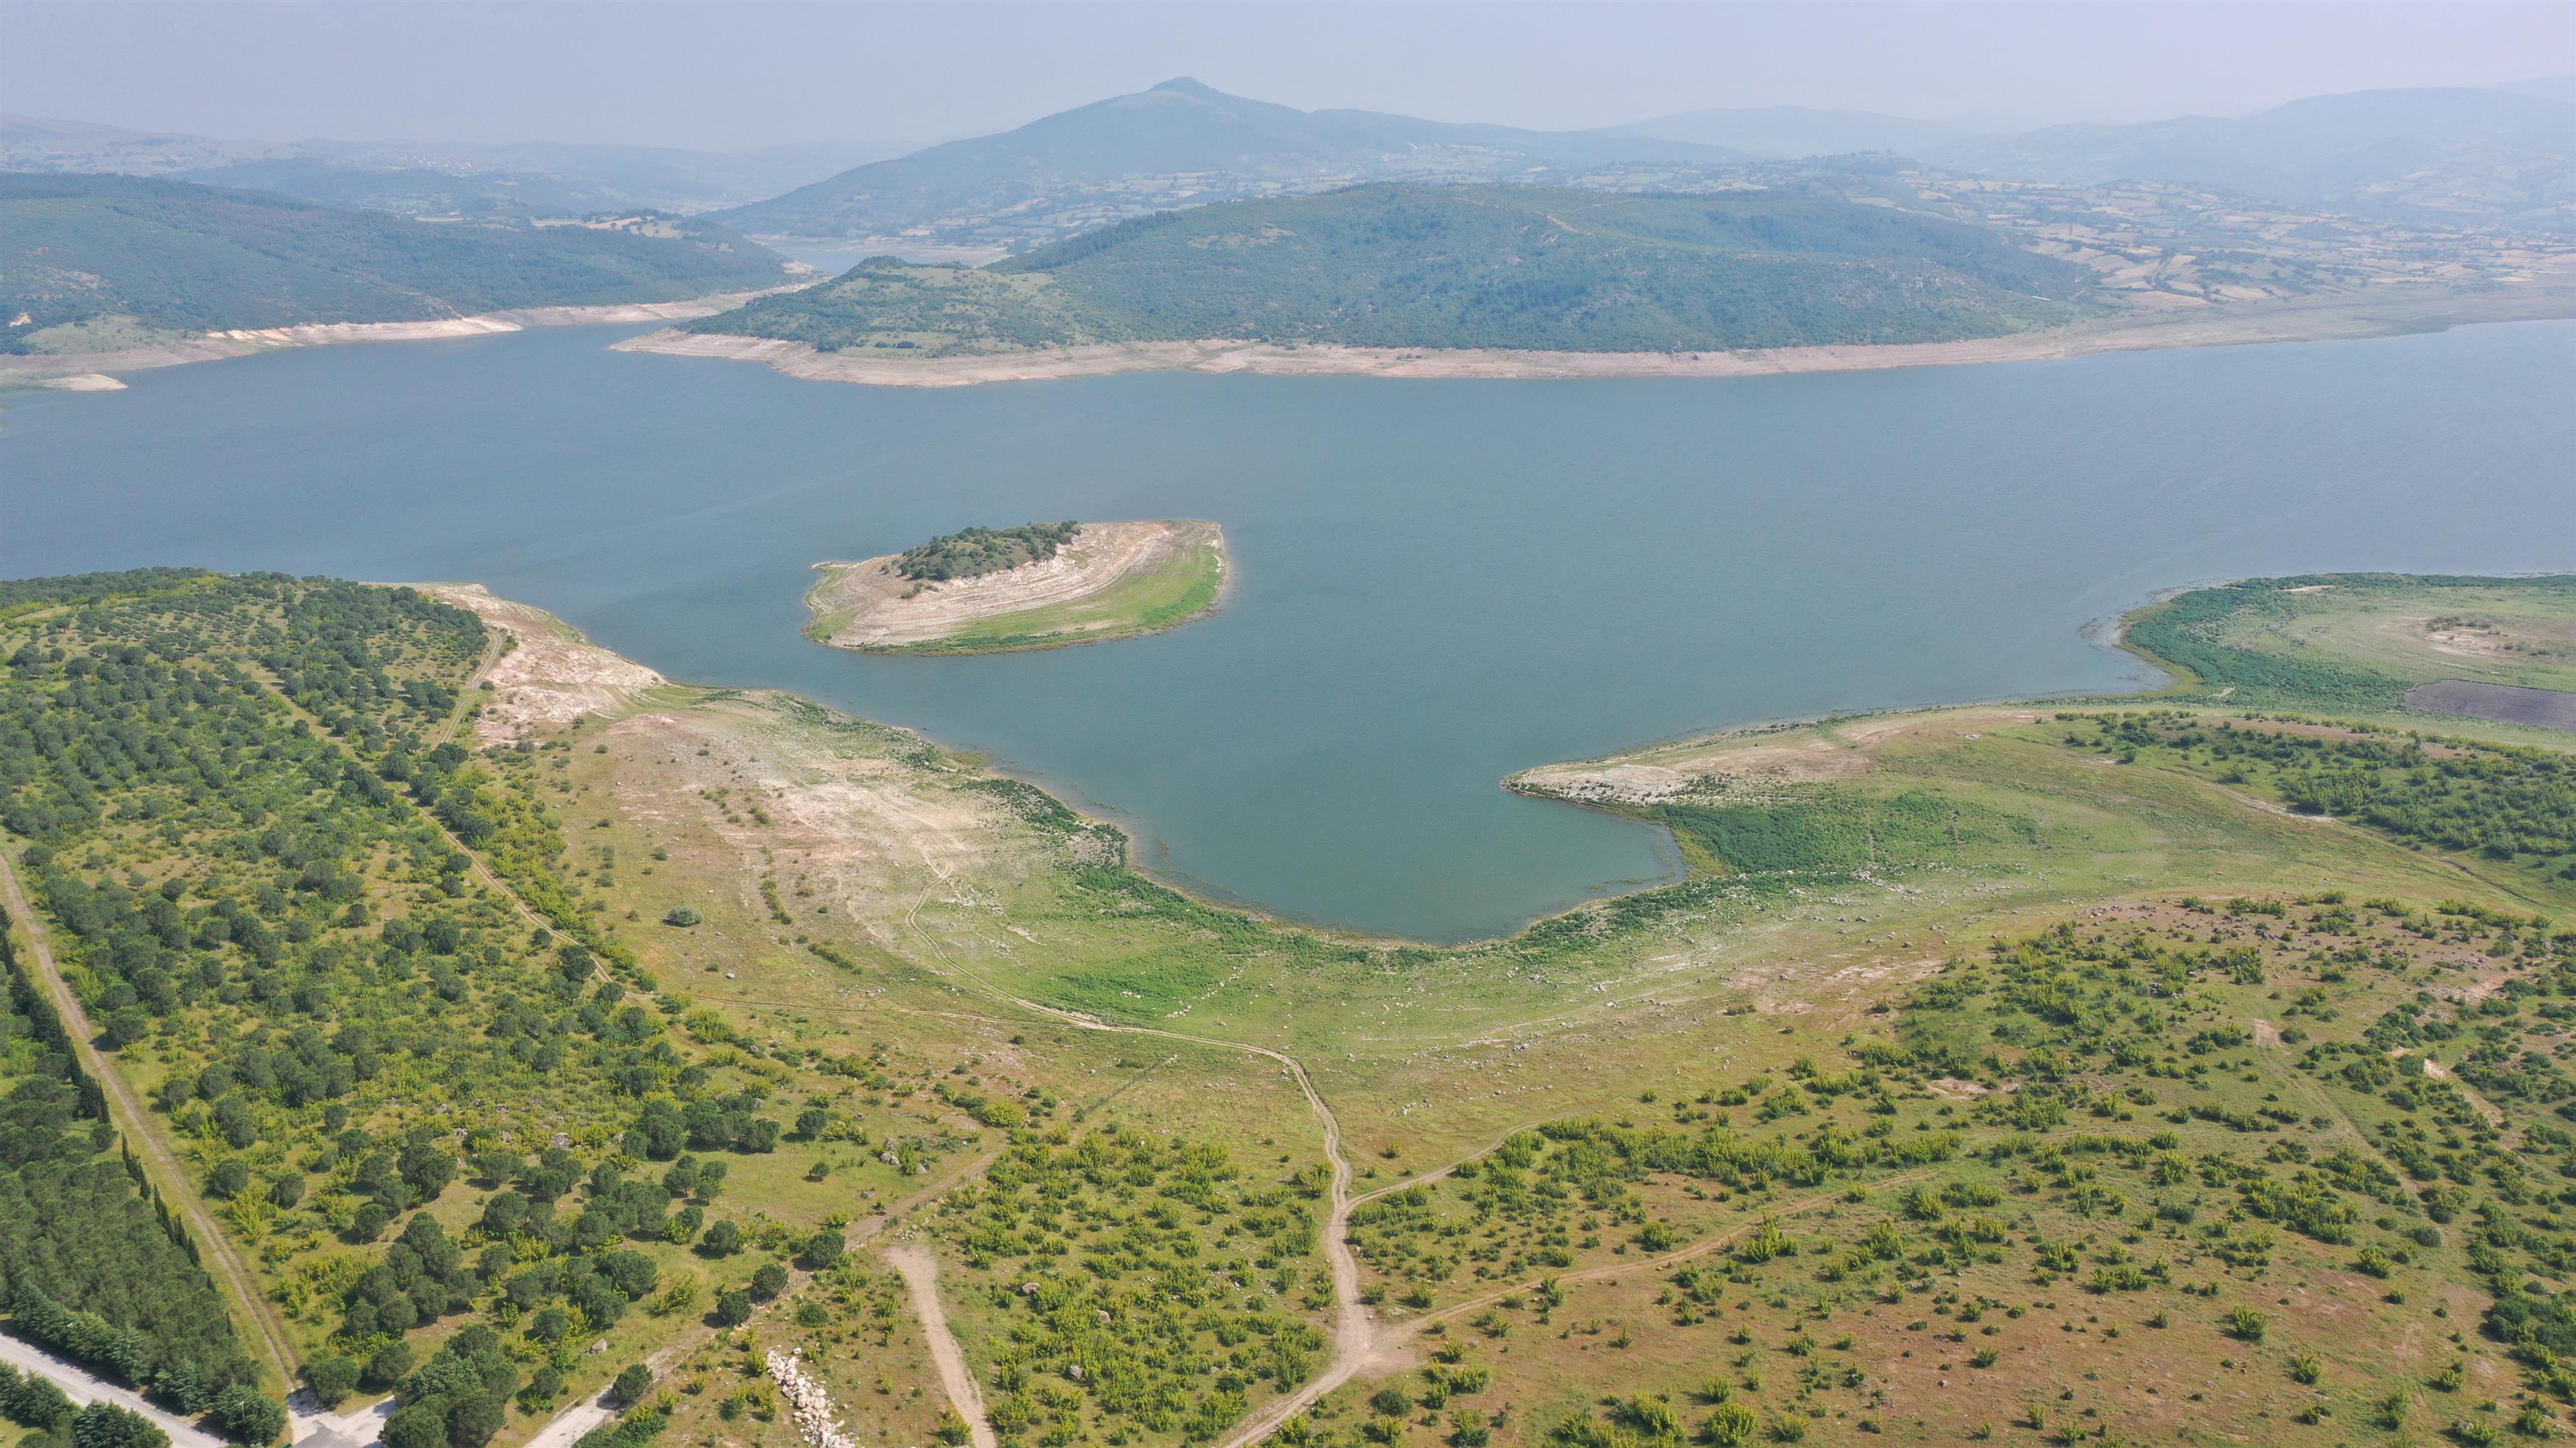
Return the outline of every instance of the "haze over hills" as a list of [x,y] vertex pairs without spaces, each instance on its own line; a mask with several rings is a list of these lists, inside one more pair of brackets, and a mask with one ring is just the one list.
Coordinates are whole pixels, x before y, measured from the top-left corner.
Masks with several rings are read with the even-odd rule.
[[1173,205],[1316,191],[1374,180],[1453,181],[1563,178],[1567,171],[1619,162],[1707,165],[1743,159],[1733,153],[1685,141],[1592,132],[1552,133],[1489,125],[1453,124],[1358,110],[1309,111],[1228,95],[1185,78],[1046,117],[1009,132],[953,142],[862,167],[763,202],[725,212],[722,220],[752,234],[821,238],[863,238],[937,234],[958,243],[1013,248],[1053,240],[1093,225]]
[[1691,111],[1613,128],[1596,134],[1682,141],[1781,160],[1880,151],[1920,157],[1986,128],[1858,111],[1775,106],[1756,108],[1725,108]]
[[537,143],[501,144],[311,140],[287,143],[216,138],[12,115],[0,119],[0,170],[167,176],[276,191],[330,204],[363,205],[415,214],[558,214],[641,208],[689,214],[757,200],[901,149],[883,142],[807,142],[730,153],[654,147]]
[[1702,189],[1744,181],[1747,166],[1876,152],[1955,171],[2088,186],[2124,180],[2169,182],[2415,223],[2570,229],[2569,193],[2576,188],[2576,111],[2542,81],[2524,89],[2375,91],[2301,101],[2248,116],[1984,133],[1979,125],[1795,107],[1697,111],[1601,130],[1557,133],[1435,122],[1373,112],[1304,110],[1226,95],[1186,78],[1046,117],[1009,132],[959,141],[867,165],[723,215],[752,235],[1016,251],[1155,210],[1257,196],[1305,194],[1368,181],[1513,181],[1619,190]]
[[1773,190],[1710,196],[1586,195],[1533,187],[1378,184],[1312,197],[1243,201],[1140,218],[980,270],[915,266],[880,257],[830,282],[685,325],[688,331],[785,339],[827,350],[868,348],[928,357],[1132,342],[1234,338],[1376,347],[1490,348],[1616,352],[1913,342],[1989,336],[2074,319],[2089,271],[2028,251],[1981,227],[1815,194]]
[[2442,88],[2374,91],[2301,100],[2236,119],[2192,117],[2126,126],[2063,125],[2021,134],[1964,137],[1930,148],[1922,158],[1949,167],[2020,179],[2092,184],[2116,181],[2164,181],[2266,197],[2302,205],[2421,222],[2576,230],[2576,105],[2546,93]]
[[333,208],[269,194],[126,176],[0,174],[0,317],[0,351],[83,352],[166,340],[196,332],[331,323],[444,319],[509,308],[669,301],[777,284],[785,275],[782,258],[717,227],[695,220],[639,218],[591,225],[427,224],[376,211]]
[[237,141],[17,117],[0,124],[0,168],[169,175],[420,216],[549,216],[643,207],[686,214],[714,210],[745,234],[987,257],[1019,252],[1151,211],[1250,197],[1305,194],[1374,181],[1516,181],[1615,190],[1704,189],[1746,181],[1748,169],[1874,152],[1956,172],[2077,185],[2157,181],[2408,223],[2576,231],[2576,81],[2554,77],[2502,88],[2387,90],[2306,99],[2245,116],[2013,129],[1973,117],[1933,120],[1793,106],[1698,110],[1592,131],[1547,132],[1353,110],[1310,111],[1226,94],[1186,78],[1058,113],[1007,131],[900,154],[871,143],[818,143],[727,153],[619,146]]
[[311,157],[293,156],[240,161],[213,167],[168,173],[168,178],[221,187],[267,191],[327,205],[381,210],[414,217],[556,217],[584,215],[640,205],[624,191],[546,175],[514,172],[455,172],[416,166],[355,166]]
[[[1270,213],[1210,223],[1122,231],[985,277],[870,263],[843,287],[756,308],[755,335],[920,355],[1178,338],[1273,337],[1405,347],[1687,351],[1988,336],[2058,321],[2076,291],[1961,269],[1912,224],[1950,220],[2010,254],[2038,253],[2094,272],[2087,294],[2164,307],[2444,289],[2460,294],[2556,287],[2576,223],[2576,109],[2557,80],[2489,89],[2375,91],[2301,101],[2245,116],[1978,134],[1977,124],[1789,107],[1698,111],[1602,130],[1554,133],[1249,101],[1182,78],[988,135],[876,161],[711,215],[702,208],[810,178],[852,147],[790,146],[732,156],[642,147],[231,141],[19,118],[0,130],[0,163],[24,173],[93,167],[226,185],[193,196],[76,182],[81,201],[15,188],[61,235],[19,225],[11,349],[87,351],[123,336],[345,320],[407,320],[544,304],[667,299],[764,286],[782,272],[741,235],[973,260],[1026,256],[1121,223],[1233,200],[1278,205],[1363,185],[1374,199]],[[1714,198],[1773,194],[1782,237],[1601,239],[1565,219],[1600,195]],[[1876,208],[1878,254],[1813,246],[1818,208]],[[442,241],[347,220],[358,213],[477,224]],[[1423,252],[1394,230],[1428,217],[1465,249]],[[1420,191],[1433,184],[1478,190],[1453,204]],[[247,234],[281,226],[295,238],[280,250]],[[251,204],[262,195],[322,204],[305,210]],[[656,204],[706,221],[676,227]]]

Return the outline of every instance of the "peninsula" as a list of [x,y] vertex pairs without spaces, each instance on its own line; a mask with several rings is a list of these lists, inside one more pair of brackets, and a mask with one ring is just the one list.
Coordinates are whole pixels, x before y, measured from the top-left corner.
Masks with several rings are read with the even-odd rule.
[[[2321,241],[2313,218],[2266,210],[2260,227],[2186,194],[2105,192],[2068,223],[2068,198],[2046,188],[1964,188],[1921,177],[1899,189],[1789,185],[1698,194],[1582,194],[1541,187],[1372,185],[1326,195],[1236,202],[1142,216],[975,269],[873,256],[837,277],[618,343],[619,350],[761,362],[795,377],[878,385],[945,386],[1155,370],[1442,377],[1720,376],[2048,359],[2111,351],[2386,335],[2483,322],[2567,316],[2576,306],[2576,252],[2564,247],[2342,227]],[[2220,235],[2261,262],[2223,265],[2171,238]],[[2104,219],[2143,208],[2159,217],[2153,245]]]
[[1153,521],[1033,524],[1011,529],[972,528],[936,538],[901,554],[816,565],[825,577],[807,594],[810,638],[837,647],[876,653],[987,653],[1102,642],[1175,628],[1215,610],[1228,574],[1222,531],[1216,523],[1192,520]]

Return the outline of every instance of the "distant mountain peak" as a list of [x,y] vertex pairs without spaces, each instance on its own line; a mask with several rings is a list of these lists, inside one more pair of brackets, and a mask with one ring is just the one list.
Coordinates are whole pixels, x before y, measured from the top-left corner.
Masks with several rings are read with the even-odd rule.
[[1172,78],[1151,87],[1150,91],[1175,93],[1202,99],[1224,100],[1232,98],[1225,94],[1190,77],[1182,76]]

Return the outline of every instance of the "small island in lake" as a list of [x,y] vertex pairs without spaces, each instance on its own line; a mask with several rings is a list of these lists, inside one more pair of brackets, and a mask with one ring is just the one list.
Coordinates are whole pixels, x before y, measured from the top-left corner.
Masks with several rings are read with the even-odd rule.
[[1174,628],[1215,611],[1225,584],[1227,565],[1222,532],[1216,523],[1197,520],[1033,523],[1010,529],[972,528],[935,538],[899,554],[858,561],[816,564],[825,577],[807,594],[809,638],[837,647],[884,653],[983,653],[1101,642]]

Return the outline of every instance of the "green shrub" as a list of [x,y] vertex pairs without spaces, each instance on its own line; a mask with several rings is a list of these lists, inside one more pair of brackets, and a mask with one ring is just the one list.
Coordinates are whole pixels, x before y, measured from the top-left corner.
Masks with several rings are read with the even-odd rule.
[[1702,1438],[1714,1448],[1742,1448],[1753,1441],[1759,1426],[1758,1417],[1751,1407],[1736,1401],[1719,1404],[1703,1427]]
[[798,1265],[809,1271],[819,1272],[827,1270],[840,1260],[846,1247],[841,1233],[835,1230],[826,1229],[817,1232],[804,1244],[797,1257]]
[[72,1440],[77,1448],[168,1448],[170,1440],[163,1430],[144,1417],[121,1407],[102,1401],[91,1403],[72,1416]]
[[212,1404],[211,1417],[218,1430],[231,1441],[259,1448],[275,1443],[287,1428],[287,1414],[282,1404],[245,1385],[235,1385],[224,1390]]
[[363,1382],[367,1387],[377,1390],[389,1390],[410,1374],[415,1362],[413,1350],[407,1342],[397,1339],[383,1347],[372,1356],[363,1372]]
[[13,1367],[0,1363],[0,1414],[25,1427],[41,1429],[51,1428],[71,1416],[75,1410],[66,1395],[49,1379],[37,1374],[23,1374]]

